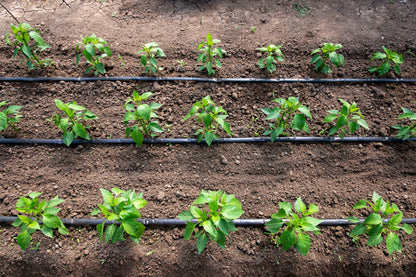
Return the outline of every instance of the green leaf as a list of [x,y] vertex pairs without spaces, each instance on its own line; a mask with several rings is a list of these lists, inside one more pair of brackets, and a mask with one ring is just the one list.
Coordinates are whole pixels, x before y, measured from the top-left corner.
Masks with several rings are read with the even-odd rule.
[[26,58],[31,59],[32,57],[32,52],[30,47],[26,44],[21,47],[22,52],[25,56]]
[[282,249],[284,250],[288,250],[289,249],[296,243],[296,236],[294,231],[286,229],[280,236],[280,238],[279,238],[282,245]]
[[352,217],[347,217],[346,219],[351,223],[359,223],[360,222],[359,218],[351,216]]
[[83,124],[77,123],[73,126],[73,130],[76,135],[84,139],[87,139],[88,137],[87,133],[85,129],[82,125]]
[[235,219],[239,218],[244,212],[242,209],[236,206],[232,205],[226,205],[222,208],[221,213],[221,214],[224,218],[232,220]]
[[357,236],[359,236],[365,233],[366,231],[366,226],[363,224],[357,224],[350,233],[351,238],[352,237]]
[[212,220],[207,220],[201,223],[201,224],[206,232],[210,234],[215,237],[216,237],[217,233],[217,231],[214,226],[212,222],[210,221]]
[[304,127],[306,123],[305,118],[306,117],[302,114],[296,114],[292,122],[292,128],[295,130],[301,131]]
[[227,235],[228,235],[230,230],[228,222],[223,219],[221,219],[218,226],[219,226],[220,231]]
[[191,222],[187,222],[184,234],[184,239],[186,240],[190,239],[195,228],[197,224],[195,224]]
[[[107,226],[107,228],[105,230],[105,243],[108,243],[110,239],[112,239],[113,236],[115,232],[115,225],[114,224]],[[113,242],[114,244],[114,241]]]
[[22,231],[17,237],[17,243],[24,251],[29,245],[31,240],[31,236],[30,235],[27,231]]
[[375,213],[371,214],[366,218],[364,222],[365,224],[374,225],[381,224],[383,222],[381,216],[378,214],[373,214]]
[[386,241],[386,245],[389,255],[395,251],[401,252],[402,247],[400,239],[397,234],[390,232],[387,236]]
[[138,106],[137,111],[140,116],[147,121],[149,121],[150,120],[151,112],[150,106],[146,104],[141,104],[143,105]]
[[102,188],[100,188],[101,193],[105,202],[110,203],[112,202],[114,198],[113,194],[109,191]]
[[194,217],[191,212],[192,211],[185,211],[183,212],[177,216],[180,219],[186,221],[190,221],[194,219]]
[[100,241],[102,244],[103,240],[103,236],[104,226],[104,222],[102,223],[97,225],[97,231],[99,235]]
[[210,146],[212,142],[215,138],[215,134],[211,132],[207,131],[208,132],[205,132],[204,136],[205,140],[208,145],[209,146]]
[[384,62],[386,63],[383,63],[381,67],[379,69],[379,74],[380,76],[385,74],[390,71],[390,63],[388,62]]
[[373,236],[369,236],[368,243],[367,241],[367,246],[373,246],[377,245],[382,242],[383,238],[382,238],[381,234],[374,234]]
[[4,112],[0,112],[0,131],[2,131],[6,129],[7,127],[8,118],[6,114]]
[[304,203],[301,198],[297,198],[296,202],[295,203],[294,208],[297,213],[303,213],[301,214],[305,213],[306,209],[306,205]]
[[49,227],[48,227],[45,225],[43,225],[41,230],[43,234],[47,236],[48,237],[53,238],[53,229]]
[[49,214],[45,214],[47,215],[43,215],[43,219],[42,220],[45,225],[51,228],[57,228],[61,227],[62,223],[60,219],[57,216]]
[[74,138],[74,133],[72,132],[67,132],[69,133],[64,133],[63,138],[63,142],[64,140],[65,145],[70,146],[70,145],[72,142]]
[[133,140],[136,144],[137,146],[141,146],[143,142],[144,138],[144,135],[136,128],[131,131],[131,136]]
[[401,226],[402,231],[403,230],[408,234],[412,234],[413,232],[413,228],[409,225],[405,223]]
[[130,235],[136,237],[140,237],[141,235],[144,231],[145,227],[140,223],[136,221],[136,219],[131,218],[122,221],[122,225],[125,231]]
[[202,235],[198,237],[197,241],[197,245],[198,253],[199,254],[204,250],[207,244],[208,240],[208,238],[204,232]]
[[54,207],[64,202],[66,200],[61,199],[60,200],[58,196],[56,196],[47,203],[46,207]]
[[266,223],[265,226],[267,226],[270,233],[276,233],[281,229],[284,224],[283,220],[280,218],[274,218]]
[[403,213],[401,213],[393,215],[389,221],[389,225],[397,225],[401,223],[402,219],[402,217]]
[[[96,66],[97,70],[100,74],[104,75],[106,71],[105,68],[105,66],[101,63],[97,63]],[[96,73],[95,75],[97,75]]]
[[310,246],[311,243],[310,238],[306,233],[299,233],[297,237],[296,245],[296,249],[304,256],[306,256],[309,250]]
[[193,217],[196,218],[201,218],[203,217],[203,213],[199,208],[195,206],[191,206],[190,209],[190,211]]

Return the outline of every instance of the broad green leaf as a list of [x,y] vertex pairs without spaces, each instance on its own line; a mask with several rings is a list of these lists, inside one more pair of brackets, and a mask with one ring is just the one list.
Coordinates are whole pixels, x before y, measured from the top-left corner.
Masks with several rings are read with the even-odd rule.
[[365,233],[366,231],[366,226],[363,224],[357,224],[350,233],[351,238],[352,237],[355,236],[359,236]]
[[351,223],[359,223],[360,222],[359,218],[351,216],[352,217],[347,217],[346,219]]
[[64,133],[63,138],[63,142],[64,140],[65,145],[69,146],[72,142],[74,138],[74,133],[72,132],[67,132],[69,133]]
[[301,131],[304,127],[306,123],[305,118],[306,117],[302,114],[296,114],[292,122],[292,128],[295,130]]
[[304,203],[301,198],[297,198],[296,202],[295,203],[294,208],[297,213],[303,213],[301,214],[305,213],[306,209],[306,205]]
[[191,206],[190,209],[190,211],[193,217],[196,218],[201,218],[203,217],[203,213],[199,208],[195,206]]
[[48,237],[53,238],[53,229],[45,225],[43,225],[41,230],[43,234],[47,236]]
[[207,131],[208,132],[205,132],[204,136],[205,140],[208,145],[209,146],[210,146],[212,142],[215,138],[215,134],[211,132]]
[[299,233],[297,237],[296,245],[296,249],[304,256],[306,256],[309,250],[311,242],[310,241],[310,237],[305,233]]
[[57,228],[61,227],[62,223],[58,216],[47,214],[45,215],[43,215],[43,219],[42,220],[45,225],[51,228]]
[[6,129],[7,127],[8,118],[6,114],[4,112],[0,112],[0,131],[2,131]]
[[212,222],[210,221],[212,220],[207,220],[201,223],[201,224],[206,232],[210,234],[215,237],[216,237],[217,233],[217,231],[214,226]]
[[282,245],[282,249],[284,250],[287,250],[291,248],[296,242],[296,236],[294,231],[292,230],[285,229],[281,235],[280,234],[280,238],[279,238]]
[[389,255],[395,251],[401,252],[402,247],[400,239],[397,234],[390,232],[387,236],[386,241],[386,245]]
[[30,235],[27,231],[22,231],[17,237],[17,243],[24,251],[29,245],[31,240],[31,236]]
[[47,203],[46,207],[54,207],[64,202],[66,200],[61,199],[60,200],[58,196],[56,196]]
[[120,217],[124,220],[134,218],[132,219],[140,218],[141,216],[140,212],[133,206],[135,205],[128,205],[130,206],[126,206],[121,210],[120,215]]
[[282,219],[280,218],[273,218],[273,219],[269,221],[264,225],[268,227],[268,231],[271,233],[277,233],[282,227],[284,223]]
[[242,209],[236,206],[232,205],[226,205],[222,208],[221,213],[221,214],[224,218],[232,220],[235,219],[239,218],[244,212]]
[[386,63],[385,61],[379,69],[379,74],[380,76],[385,74],[390,71],[390,64],[387,60]]
[[381,234],[374,234],[373,236],[369,236],[368,243],[367,241],[367,246],[373,246],[377,245],[382,242],[383,238],[382,238]]
[[197,245],[198,253],[199,254],[204,250],[207,244],[208,240],[208,238],[204,232],[202,235],[198,237],[197,241]]
[[109,191],[102,188],[100,188],[101,193],[105,202],[109,203],[113,201],[114,197],[112,193]]
[[393,215],[389,221],[389,226],[390,224],[394,225],[397,225],[401,223],[402,219],[402,217],[403,213],[398,213],[400,214]]
[[[105,66],[101,63],[97,63],[96,66],[97,70],[100,74],[104,75],[106,71],[105,68]],[[98,73],[94,74],[97,75],[97,74]]]
[[143,105],[138,106],[137,111],[140,116],[147,121],[151,120],[150,119],[151,111],[150,106],[146,104],[141,104]]
[[32,52],[30,47],[26,44],[24,44],[21,48],[22,52],[25,56],[26,58],[31,59],[32,57]]
[[331,114],[327,116],[323,119],[323,121],[324,123],[333,121],[333,120],[337,118],[337,114]]
[[195,228],[197,224],[195,224],[191,222],[187,222],[184,234],[184,239],[186,240],[190,239]]
[[380,215],[378,214],[373,214],[375,213],[371,214],[365,219],[364,223],[366,224],[375,225],[380,224],[382,223],[382,219]]
[[219,225],[218,225],[221,232],[222,232],[227,235],[229,234],[229,230],[230,231],[228,222],[227,222],[223,219],[222,218],[219,222]]
[[141,146],[143,142],[144,138],[144,135],[137,129],[133,129],[131,132],[131,136],[133,140],[136,144],[137,146]]
[[130,218],[122,221],[122,225],[124,229],[128,234],[133,236],[136,237],[140,237],[141,235],[144,231],[145,227],[140,223],[135,220],[137,219]]
[[104,222],[102,223],[97,225],[97,231],[99,235],[100,241],[102,244],[103,240],[103,236],[104,226]]
[[150,122],[148,126],[151,131],[156,132],[163,132],[163,130],[160,126],[160,125],[155,122]]
[[409,225],[405,223],[401,226],[402,231],[403,230],[408,234],[412,234],[413,232],[413,228]]
[[88,139],[88,135],[85,129],[82,125],[83,124],[77,123],[73,126],[73,130],[76,135],[84,139]]
[[353,209],[360,209],[365,208],[367,207],[367,203],[366,200],[362,199],[353,206]]
[[[115,225],[114,224],[107,226],[107,228],[105,230],[105,243],[108,243],[110,239],[112,239],[113,236],[115,231]],[[113,242],[114,244],[114,241]]]

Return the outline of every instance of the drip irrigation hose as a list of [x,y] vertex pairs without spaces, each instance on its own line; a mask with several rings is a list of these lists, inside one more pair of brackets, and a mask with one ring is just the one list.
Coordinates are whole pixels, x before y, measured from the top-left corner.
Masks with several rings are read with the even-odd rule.
[[[345,137],[342,139],[339,137],[279,137],[273,142],[290,142],[313,143],[315,142],[320,143],[339,143],[344,142],[359,143],[382,142],[403,142],[403,140],[392,137]],[[0,138],[0,144],[49,144],[64,145],[63,139],[22,139]],[[133,139],[93,139],[89,140],[77,139],[72,141],[71,145],[90,144],[134,144]],[[144,139],[142,143],[149,144],[193,144],[198,143],[198,139],[194,138],[176,138],[166,139],[163,138],[159,139]],[[220,138],[212,142],[215,143],[240,143],[263,142],[271,142],[271,139],[267,137],[242,137],[240,138]],[[414,138],[409,138],[408,141],[416,141],[416,137]]]
[[273,78],[269,79],[255,78],[212,78],[190,77],[148,77],[133,76],[129,77],[42,77],[0,77],[0,82],[58,82],[62,81],[67,82],[85,82],[108,81],[177,81],[221,83],[225,82],[238,83],[345,83],[416,83],[416,79],[396,78],[389,79],[373,78],[360,78],[356,79],[352,78],[337,78],[333,79],[315,78]]
[[[188,222],[178,219],[139,219],[136,220],[144,225],[151,226],[168,226],[175,225],[184,226]],[[107,225],[118,222],[110,221],[106,221],[103,219],[85,219],[67,218],[63,218],[62,221],[65,225],[83,226],[92,225],[97,225],[106,222],[106,226]],[[271,219],[237,219],[233,221],[236,226],[262,226]],[[318,225],[323,226],[335,226],[352,225],[356,223],[351,223],[346,219],[320,219],[323,221]],[[2,223],[11,224],[18,218],[11,216],[0,216],[0,224]],[[416,224],[416,218],[403,218],[401,223]],[[388,219],[384,219],[384,222],[388,223]],[[364,223],[364,218],[359,221]],[[197,221],[195,220],[192,222],[197,223]],[[284,219],[283,221],[288,221]]]

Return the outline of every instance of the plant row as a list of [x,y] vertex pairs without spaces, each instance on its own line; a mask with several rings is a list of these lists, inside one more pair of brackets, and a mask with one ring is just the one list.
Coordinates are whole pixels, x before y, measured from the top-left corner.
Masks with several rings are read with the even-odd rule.
[[[221,191],[202,191],[187,211],[181,213],[176,217],[187,222],[184,234],[184,239],[197,238],[198,255],[202,252],[209,241],[215,241],[218,246],[225,249],[225,241],[230,232],[237,230],[232,220],[237,219],[244,213],[241,202],[234,196]],[[92,211],[91,215],[96,215],[101,212],[107,221],[111,221],[109,225],[105,226],[105,222],[97,225],[97,230],[101,243],[124,241],[127,235],[138,245],[141,236],[145,230],[145,226],[136,220],[142,216],[139,210],[148,203],[143,198],[143,194],[131,190],[125,191],[115,187],[110,191],[100,188],[105,203],[99,205]],[[361,235],[368,234],[367,246],[379,245],[385,238],[386,247],[389,254],[396,251],[401,252],[402,246],[397,231],[402,230],[407,234],[412,234],[413,228],[406,223],[401,224],[403,213],[396,204],[386,201],[374,191],[371,201],[363,199],[354,205],[352,209],[369,209],[370,213],[363,222],[353,216],[346,218],[352,223],[357,223],[349,234],[353,242],[358,244]],[[286,202],[280,202],[278,212],[272,215],[270,220],[265,224],[266,234],[270,234],[272,242],[284,250],[294,247],[303,255],[307,254],[311,245],[311,240],[307,232],[312,232],[316,235],[320,234],[319,225],[322,221],[311,216],[320,210],[317,205],[311,203],[308,208],[300,197],[293,204]],[[68,235],[68,231],[57,214],[61,210],[57,206],[65,201],[57,196],[49,201],[39,200],[40,192],[30,192],[27,197],[20,197],[16,204],[16,210],[19,214],[17,219],[11,224],[16,227],[20,227],[20,232],[16,239],[19,246],[24,250],[29,246],[32,239],[31,235],[38,230],[48,237],[53,238],[53,229],[57,229],[60,234]]]
[[[54,64],[53,60],[49,58],[41,59],[38,53],[51,47],[42,38],[39,30],[33,29],[28,23],[19,23],[18,26],[11,24],[12,33],[6,33],[5,39],[8,44],[14,46],[13,57],[15,59],[19,52],[23,55],[22,63],[26,62],[29,71],[39,68],[41,69]],[[105,40],[93,34],[92,36],[81,37],[81,41],[77,43],[75,49],[77,53],[76,60],[76,66],[83,55],[89,65],[86,70],[86,75],[92,72],[96,75],[100,74],[104,75],[106,70],[102,60],[107,57],[112,57],[112,51]],[[336,67],[345,66],[345,60],[343,55],[335,52],[342,48],[342,44],[325,43],[321,47],[316,49],[311,52],[312,57],[310,63],[315,66],[315,70],[324,74],[332,72],[330,65],[331,63]],[[197,62],[202,64],[199,69],[199,71],[207,70],[208,75],[215,74],[215,69],[222,67],[221,59],[226,51],[214,46],[222,41],[213,38],[209,32],[205,40],[201,42],[197,48],[200,53],[197,58]],[[400,66],[404,61],[403,56],[382,45],[383,52],[375,52],[370,60],[381,60],[381,65],[369,67],[369,72],[373,73],[377,73],[381,76],[389,72],[393,68],[394,72],[398,75],[400,74]],[[163,68],[158,66],[157,59],[165,56],[165,52],[154,42],[144,44],[142,48],[137,52],[140,56],[140,65],[143,66],[146,74],[154,74]],[[275,64],[279,61],[284,61],[284,55],[281,49],[282,45],[275,45],[271,44],[265,47],[258,48],[257,51],[264,53],[265,57],[259,58],[258,65],[260,69],[264,69],[271,73],[275,72],[276,68]],[[177,62],[182,66],[186,65],[186,61],[181,60]],[[122,67],[125,64],[121,56],[119,55]]]
[[[125,132],[127,138],[131,138],[140,147],[145,137],[156,137],[158,133],[164,132],[158,121],[156,112],[162,105],[158,103],[142,103],[154,94],[149,91],[140,95],[134,90],[131,98],[127,100],[124,106],[126,112],[122,121],[126,127]],[[308,107],[300,104],[299,98],[290,97],[286,99],[278,98],[271,101],[279,105],[272,108],[261,108],[262,112],[266,115],[265,119],[270,121],[269,128],[262,135],[270,135],[272,143],[279,136],[288,136],[288,130],[309,132],[307,119],[313,119]],[[209,146],[216,138],[220,127],[228,134],[232,136],[230,124],[226,121],[228,114],[222,107],[216,106],[209,95],[194,103],[189,113],[184,116],[183,121],[193,117],[203,126],[195,132],[199,142],[204,140]],[[55,98],[56,107],[64,113],[54,114],[50,120],[63,132],[63,141],[68,147],[77,136],[88,141],[90,137],[87,131],[91,126],[85,126],[86,120],[93,120],[98,118],[95,114],[75,102],[65,103]],[[352,134],[361,128],[370,129],[356,103],[349,103],[342,99],[338,99],[342,105],[341,110],[329,110],[327,116],[322,119],[324,123],[332,123],[332,127],[328,130],[324,129],[320,131],[320,135],[326,133],[330,136],[338,134],[342,138],[348,134]],[[397,119],[410,119],[410,125],[395,125],[391,127],[398,130],[397,138],[405,140],[416,135],[416,113],[407,108],[402,107],[402,114]],[[5,130],[8,126],[17,130],[16,124],[21,117],[19,113],[22,106],[11,105],[0,111],[0,131]],[[7,105],[7,101],[0,102],[0,108]]]

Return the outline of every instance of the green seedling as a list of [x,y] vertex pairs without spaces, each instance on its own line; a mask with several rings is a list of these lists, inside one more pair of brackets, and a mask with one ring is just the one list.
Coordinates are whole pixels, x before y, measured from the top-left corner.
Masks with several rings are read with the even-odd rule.
[[[237,230],[232,220],[239,218],[244,213],[240,201],[233,195],[229,195],[222,191],[208,191],[202,190],[200,196],[191,204],[189,211],[185,211],[178,215],[178,218],[187,222],[184,234],[184,239],[187,240],[191,238],[193,234],[197,241],[198,255],[205,249],[209,238],[210,241],[216,241],[219,247],[225,249],[225,237],[228,236],[230,231],[234,231]],[[198,231],[194,232],[195,228],[199,228]]]
[[301,0],[300,2],[296,3],[295,2],[296,9],[300,18],[302,16],[309,15],[311,13],[312,9],[307,3],[303,4]]
[[335,53],[337,52],[335,51],[343,47],[341,44],[325,43],[324,42],[323,46],[312,51],[311,55],[314,55],[311,60],[310,64],[315,64],[315,70],[325,74],[333,72],[332,71],[327,63],[328,58],[330,59],[331,63],[337,67],[341,66],[345,66],[345,60],[343,55]]
[[60,218],[55,215],[61,210],[55,207],[65,201],[57,196],[48,202],[44,200],[40,201],[39,196],[43,193],[37,192],[33,192],[28,194],[29,197],[20,197],[16,204],[16,211],[20,213],[17,219],[11,224],[15,227],[20,227],[20,232],[17,238],[17,244],[24,250],[29,246],[32,239],[31,235],[37,230],[41,230],[43,234],[53,239],[53,229],[58,229],[59,234],[70,234],[62,222]]
[[205,138],[206,143],[210,146],[214,139],[218,139],[217,134],[218,130],[218,126],[221,126],[224,131],[230,135],[232,135],[229,123],[225,120],[228,116],[226,111],[221,107],[216,106],[211,99],[210,96],[206,96],[200,101],[195,102],[192,107],[189,113],[185,116],[183,120],[187,120],[194,115],[197,117],[197,121],[204,124],[204,129],[198,129],[194,135],[198,135],[198,142],[200,142]]
[[181,66],[185,66],[188,64],[183,60],[177,60],[177,63]]
[[85,108],[79,105],[75,102],[70,102],[66,104],[59,99],[55,99],[56,106],[65,113],[63,114],[57,114],[53,115],[49,121],[54,122],[57,127],[63,131],[63,140],[66,145],[69,146],[75,138],[80,137],[84,139],[90,140],[90,137],[86,129],[88,129],[92,126],[84,126],[82,121],[89,120],[93,120],[98,118],[97,116]]
[[384,46],[382,46],[383,49],[385,53],[379,52],[374,53],[370,61],[377,59],[378,60],[382,60],[382,65],[378,67],[377,66],[373,66],[369,68],[369,72],[374,73],[374,72],[379,74],[379,76],[383,75],[389,72],[392,66],[396,74],[399,75],[401,70],[400,66],[403,62],[403,56],[389,49]]
[[[2,111],[0,111],[0,132],[7,129],[10,125],[13,129],[17,131],[18,130],[16,124],[22,116],[19,111],[19,110],[24,107],[22,106],[13,105],[8,107]],[[8,104],[7,103],[6,101],[2,101],[1,103],[0,101],[0,108]]]
[[[397,138],[404,140],[406,140],[411,137],[415,137],[416,135],[416,113],[415,113],[409,109],[402,107],[401,108],[403,112],[404,113],[397,118],[398,119],[403,119],[407,118],[411,121],[411,125],[403,125],[405,126],[399,125],[395,125],[391,127],[398,130]],[[416,103],[416,101],[413,102]]]
[[278,46],[271,44],[266,47],[258,48],[257,51],[259,51],[263,53],[267,53],[267,57],[265,58],[261,58],[258,63],[259,68],[261,69],[266,68],[269,72],[270,73],[276,72],[276,68],[275,63],[277,63],[277,61],[284,61],[284,57],[282,52],[280,49],[282,45],[278,45]]
[[[24,57],[21,62],[26,61],[27,66],[29,71],[36,69],[37,67],[44,68],[54,63],[50,58],[42,59],[41,60],[37,53],[39,51],[41,52],[49,48],[51,48],[50,45],[46,44],[40,35],[40,31],[34,29],[27,23],[19,23],[19,27],[11,24],[12,33],[6,33],[5,38],[6,43],[10,45],[15,47],[13,53],[13,58],[16,58],[18,51],[22,53]],[[10,39],[12,36],[16,40],[12,43]],[[31,43],[31,39],[35,42],[36,43]]]
[[[272,236],[272,240],[276,245],[277,247],[281,246],[283,250],[288,250],[294,245],[300,254],[306,256],[309,251],[311,243],[309,235],[305,232],[312,232],[315,234],[319,234],[320,230],[318,226],[322,221],[310,216],[311,215],[319,211],[318,205],[310,204],[308,210],[301,198],[298,197],[294,205],[294,213],[292,210],[292,204],[285,202],[279,202],[279,211],[271,216],[272,220],[266,223],[267,233]],[[286,228],[282,227],[286,225]]]
[[342,99],[338,99],[343,105],[341,111],[336,110],[332,110],[328,111],[329,115],[324,118],[323,121],[324,123],[329,122],[336,120],[336,125],[332,127],[329,131],[328,135],[330,136],[335,134],[339,132],[339,136],[342,140],[347,133],[347,128],[351,135],[362,127],[368,130],[369,128],[363,116],[360,111],[360,108],[357,107],[355,101],[352,105]]
[[287,128],[290,128],[297,131],[301,131],[303,130],[307,133],[309,133],[309,129],[306,120],[305,116],[312,119],[309,109],[299,103],[299,98],[295,97],[289,97],[287,100],[282,98],[278,98],[271,101],[278,103],[280,107],[269,108],[265,108],[261,109],[266,115],[266,120],[273,120],[275,123],[269,123],[270,129],[265,131],[262,135],[270,135],[272,143],[281,134],[287,135],[287,133],[284,133]]
[[76,51],[79,52],[80,50],[80,45],[84,47],[81,53],[77,54],[76,61],[76,65],[78,65],[82,54],[86,59],[88,64],[92,65],[87,68],[85,73],[88,74],[93,70],[95,70],[94,74],[97,76],[99,74],[104,75],[106,72],[105,67],[101,60],[106,57],[112,57],[112,53],[109,47],[107,42],[102,38],[98,37],[94,34],[83,38],[81,36],[81,41],[77,42]]
[[256,26],[252,26],[251,29],[251,33],[255,33],[256,31],[257,26],[256,28]]
[[158,47],[158,44],[154,42],[150,42],[152,43],[146,43],[141,50],[136,52],[142,56],[140,57],[141,61],[140,64],[144,66],[145,70],[145,73],[148,74],[151,72],[156,75],[157,70],[162,70],[162,68],[158,68],[157,63],[157,58],[161,57],[165,57],[165,55],[162,49]]
[[123,122],[126,127],[129,121],[134,121],[134,126],[126,128],[126,137],[129,139],[130,135],[137,146],[141,146],[143,142],[144,137],[155,137],[159,133],[163,132],[163,130],[157,121],[151,121],[152,118],[156,118],[158,117],[154,111],[162,106],[162,105],[158,103],[142,104],[142,100],[143,101],[154,94],[150,92],[143,93],[141,96],[134,89],[133,93],[132,98],[128,98],[124,106],[127,111],[124,116]]
[[[136,220],[141,217],[139,210],[147,204],[147,201],[143,199],[143,193],[136,193],[130,190],[124,191],[118,188],[112,188],[111,192],[104,189],[100,188],[104,201],[102,205],[98,203],[98,208],[94,209],[91,215],[96,215],[101,212],[108,221],[115,221],[106,227],[104,222],[96,226],[97,228],[101,243],[108,243],[111,239],[112,243],[119,241],[125,241],[124,233],[126,233],[130,236],[131,240],[138,244],[141,236],[145,230],[145,226]],[[115,222],[120,223],[116,226]]]
[[217,39],[212,39],[212,37],[210,33],[208,33],[206,37],[207,41],[202,41],[198,47],[198,51],[200,51],[203,53],[200,53],[197,59],[198,62],[201,62],[205,63],[199,68],[199,71],[206,69],[209,75],[214,74],[215,74],[215,70],[213,68],[214,64],[217,68],[222,68],[221,60],[215,57],[217,56],[222,59],[223,57],[223,53],[225,53],[225,51],[218,47],[217,48],[213,48],[214,44],[220,43],[221,41]]
[[374,246],[380,244],[386,236],[386,245],[388,253],[390,254],[396,251],[401,252],[402,247],[400,238],[395,232],[401,229],[408,234],[412,234],[413,228],[409,225],[405,223],[401,224],[403,214],[395,203],[390,204],[388,200],[384,201],[382,197],[375,192],[373,192],[372,198],[372,202],[363,199],[353,206],[353,209],[361,209],[368,208],[372,213],[362,222],[356,217],[348,217],[347,219],[352,223],[358,223],[353,229],[350,234],[351,238],[362,236],[365,232],[368,236],[367,246]]

